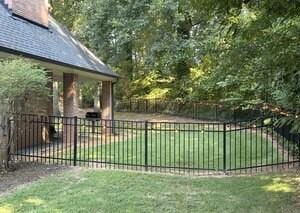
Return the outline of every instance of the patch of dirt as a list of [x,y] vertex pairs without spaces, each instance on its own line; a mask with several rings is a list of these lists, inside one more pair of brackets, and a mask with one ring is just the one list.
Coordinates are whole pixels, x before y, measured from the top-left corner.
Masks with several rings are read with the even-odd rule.
[[[142,121],[157,122],[182,122],[191,123],[204,122],[206,121],[195,119],[182,117],[169,115],[156,113],[131,113],[121,112],[117,112],[115,115],[115,119],[118,120],[123,120]],[[209,121],[209,123],[216,123],[213,121]]]
[[[146,121],[146,120],[150,122],[188,122],[192,123],[201,122],[208,122],[204,120],[203,120],[188,118],[177,116],[163,114],[157,113],[140,113],[120,112],[115,112],[115,119],[117,120],[121,120],[140,121]],[[78,108],[78,116],[84,118],[87,111],[88,112],[93,112],[93,108],[88,108],[84,109],[80,108],[79,110]],[[210,123],[215,121],[209,121],[209,123]]]
[[71,170],[71,167],[64,166],[60,165],[59,166],[53,165],[46,165],[35,163],[27,163],[19,162],[15,164],[16,170],[4,174],[0,174],[0,197],[8,194],[16,190],[34,182],[45,177],[57,174],[67,170]]

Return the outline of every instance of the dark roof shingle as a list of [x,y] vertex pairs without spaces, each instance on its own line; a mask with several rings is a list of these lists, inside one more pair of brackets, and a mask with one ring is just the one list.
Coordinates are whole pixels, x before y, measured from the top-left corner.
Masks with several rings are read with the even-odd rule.
[[49,29],[47,29],[12,15],[4,5],[0,3],[0,47],[35,56],[59,63],[76,67],[84,70],[96,72],[100,74],[107,75],[113,77],[117,77],[117,74],[116,74],[90,51],[72,36],[70,32],[62,26],[51,17],[49,17]]

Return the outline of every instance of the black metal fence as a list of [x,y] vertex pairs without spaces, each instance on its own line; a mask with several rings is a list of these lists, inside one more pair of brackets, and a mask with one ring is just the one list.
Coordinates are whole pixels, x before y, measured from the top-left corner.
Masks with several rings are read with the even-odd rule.
[[154,99],[132,99],[124,101],[117,101],[115,107],[116,111],[121,112],[149,113],[162,113],[171,115],[182,116],[195,119],[209,120],[222,121],[236,121],[254,119],[261,117],[269,116],[271,113],[266,111],[262,107],[248,108],[239,107],[227,104],[203,102],[183,102],[174,100]]
[[113,121],[103,120],[92,120],[74,117],[48,117],[32,115],[21,115],[14,117],[11,121],[10,135],[14,138],[15,150],[15,159],[25,161],[35,161],[44,163],[94,167],[114,168],[179,173],[201,174],[205,173],[262,171],[294,167],[298,167],[300,162],[300,140],[293,134],[286,132],[280,135],[271,122],[266,123],[263,119],[249,122],[195,122],[185,123],[163,122],[133,121],[117,120]]

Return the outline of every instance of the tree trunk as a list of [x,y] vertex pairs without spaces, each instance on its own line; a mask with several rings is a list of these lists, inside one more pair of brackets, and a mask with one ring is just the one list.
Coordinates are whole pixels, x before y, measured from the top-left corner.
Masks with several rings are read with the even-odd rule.
[[2,114],[2,116],[0,113],[0,173],[6,172],[9,170],[14,170],[14,167],[10,165],[10,164],[11,158],[10,160],[11,155],[10,154],[14,153],[14,124],[10,123],[9,118],[9,117]]
[[0,123],[0,173],[2,172],[6,172],[8,168],[8,162],[9,158],[8,153],[8,146],[9,142],[8,141],[8,137],[6,125],[2,123]]

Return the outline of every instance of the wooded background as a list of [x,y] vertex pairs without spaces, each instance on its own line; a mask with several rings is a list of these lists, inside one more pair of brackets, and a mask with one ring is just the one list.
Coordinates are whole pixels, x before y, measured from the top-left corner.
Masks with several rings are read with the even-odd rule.
[[140,98],[160,98],[177,99],[185,101],[210,101],[227,102],[235,104],[257,104],[266,103],[287,109],[299,110],[300,100],[300,0],[148,0],[51,0],[53,16],[65,25],[115,71],[119,73],[122,77],[117,85],[117,99]]

